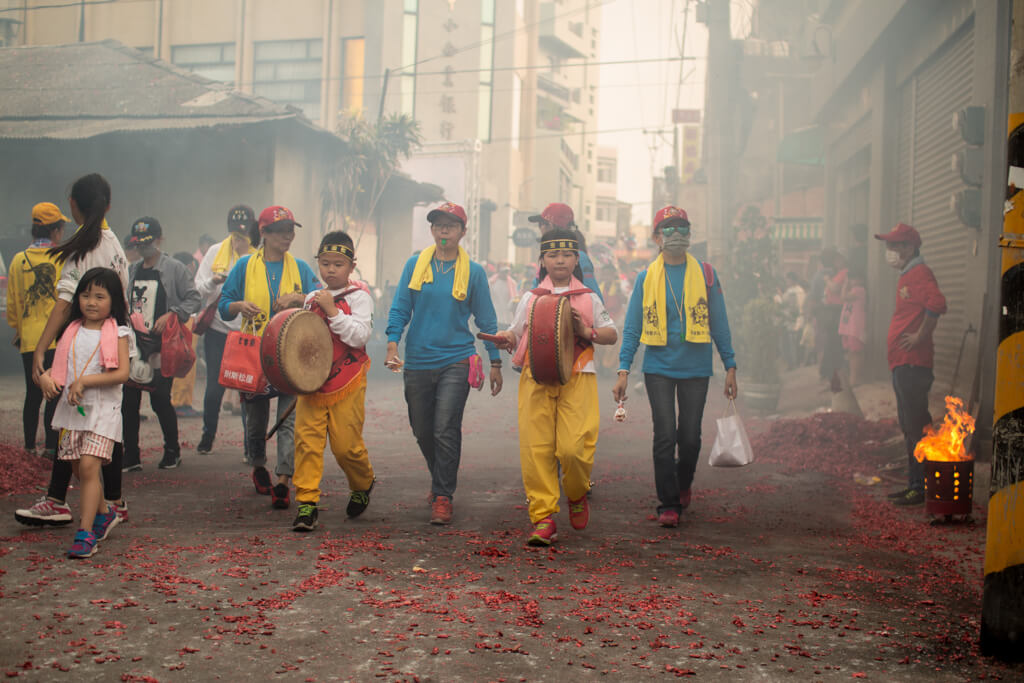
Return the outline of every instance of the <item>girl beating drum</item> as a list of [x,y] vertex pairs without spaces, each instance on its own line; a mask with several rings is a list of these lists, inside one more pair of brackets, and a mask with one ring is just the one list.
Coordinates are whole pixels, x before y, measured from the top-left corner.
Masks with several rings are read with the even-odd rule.
[[[599,296],[582,284],[576,236],[569,230],[554,230],[545,234],[541,243],[540,286],[523,296],[510,329],[497,334],[501,348],[516,349],[512,365],[522,368],[518,397],[521,470],[534,529],[527,542],[535,546],[548,546],[555,540],[556,526],[553,517],[559,510],[559,464],[563,473],[562,482],[569,504],[570,522],[574,529],[583,530],[590,519],[587,498],[599,424],[598,398],[593,344],[614,344],[617,339],[616,329]],[[558,344],[559,338],[556,315],[557,307],[549,306],[551,295],[565,296],[570,302],[574,338],[571,374],[563,380],[542,383],[535,378],[541,371],[531,354],[557,360],[559,356],[538,348],[541,343]],[[560,376],[557,370],[543,374]]]

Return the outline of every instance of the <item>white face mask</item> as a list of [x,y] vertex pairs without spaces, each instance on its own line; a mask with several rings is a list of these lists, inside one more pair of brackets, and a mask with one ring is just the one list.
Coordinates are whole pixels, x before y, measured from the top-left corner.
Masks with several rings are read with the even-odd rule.
[[663,238],[663,248],[667,251],[675,253],[684,252],[690,247],[690,239],[689,235],[683,235],[676,231],[675,233]]
[[892,267],[897,268],[902,267],[902,259],[899,253],[893,250],[887,249],[885,253],[885,259],[887,264]]

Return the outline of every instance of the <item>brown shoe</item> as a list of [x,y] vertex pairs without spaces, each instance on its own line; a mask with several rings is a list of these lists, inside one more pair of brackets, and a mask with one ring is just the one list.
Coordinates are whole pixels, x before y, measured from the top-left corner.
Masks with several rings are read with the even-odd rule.
[[437,525],[446,525],[451,523],[452,519],[452,503],[450,498],[446,496],[436,496],[431,506],[431,514],[430,523]]

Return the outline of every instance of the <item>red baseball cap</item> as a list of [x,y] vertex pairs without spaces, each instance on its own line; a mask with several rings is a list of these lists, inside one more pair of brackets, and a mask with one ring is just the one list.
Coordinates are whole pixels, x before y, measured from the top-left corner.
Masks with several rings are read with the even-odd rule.
[[876,234],[874,238],[887,242],[895,242],[908,243],[916,248],[921,246],[922,242],[921,238],[917,230],[913,227],[904,223],[900,222],[889,232],[884,234]]
[[467,215],[463,207],[453,202],[446,202],[431,211],[427,214],[427,221],[433,223],[443,215],[447,215],[460,221],[465,228],[467,221]]
[[654,220],[654,231],[659,230],[664,222],[671,220],[675,220],[677,222],[681,222],[685,221],[688,226],[689,223],[688,216],[685,210],[674,206],[669,205],[659,210],[656,214]]
[[537,222],[546,221],[554,226],[565,229],[570,228],[574,226],[574,212],[567,204],[561,203],[551,203],[539,214],[528,217],[529,222]]
[[280,206],[272,206],[264,209],[261,213],[258,220],[258,225],[260,229],[272,228],[281,228],[285,227],[284,222],[301,228],[301,224],[295,221],[293,213],[287,208]]

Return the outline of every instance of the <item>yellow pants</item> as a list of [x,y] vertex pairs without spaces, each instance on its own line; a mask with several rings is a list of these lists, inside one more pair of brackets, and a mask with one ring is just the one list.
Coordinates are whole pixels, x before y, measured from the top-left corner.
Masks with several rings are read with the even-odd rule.
[[521,467],[524,487],[529,503],[530,522],[535,523],[559,511],[558,463],[562,471],[562,485],[569,501],[578,500],[588,493],[600,422],[596,376],[591,373],[576,373],[565,386],[553,386],[536,383],[527,365],[521,374],[518,398]]
[[319,405],[306,396],[297,396],[295,428],[295,462],[293,480],[296,490],[297,502],[318,503],[321,494],[320,485],[323,475],[325,446],[329,435],[331,450],[335,459],[346,475],[350,489],[354,491],[364,491],[369,489],[374,479],[374,474],[362,436],[365,412],[364,408],[366,385],[366,377],[356,380],[362,383],[351,393],[330,406]]
[[[172,406],[176,407],[192,407],[194,389],[198,360],[193,363],[192,367],[187,375],[183,377],[174,379],[172,384],[171,399]],[[193,335],[192,340],[192,345],[193,351],[196,351],[199,339],[199,335]],[[194,317],[185,325],[191,330],[195,319]]]

